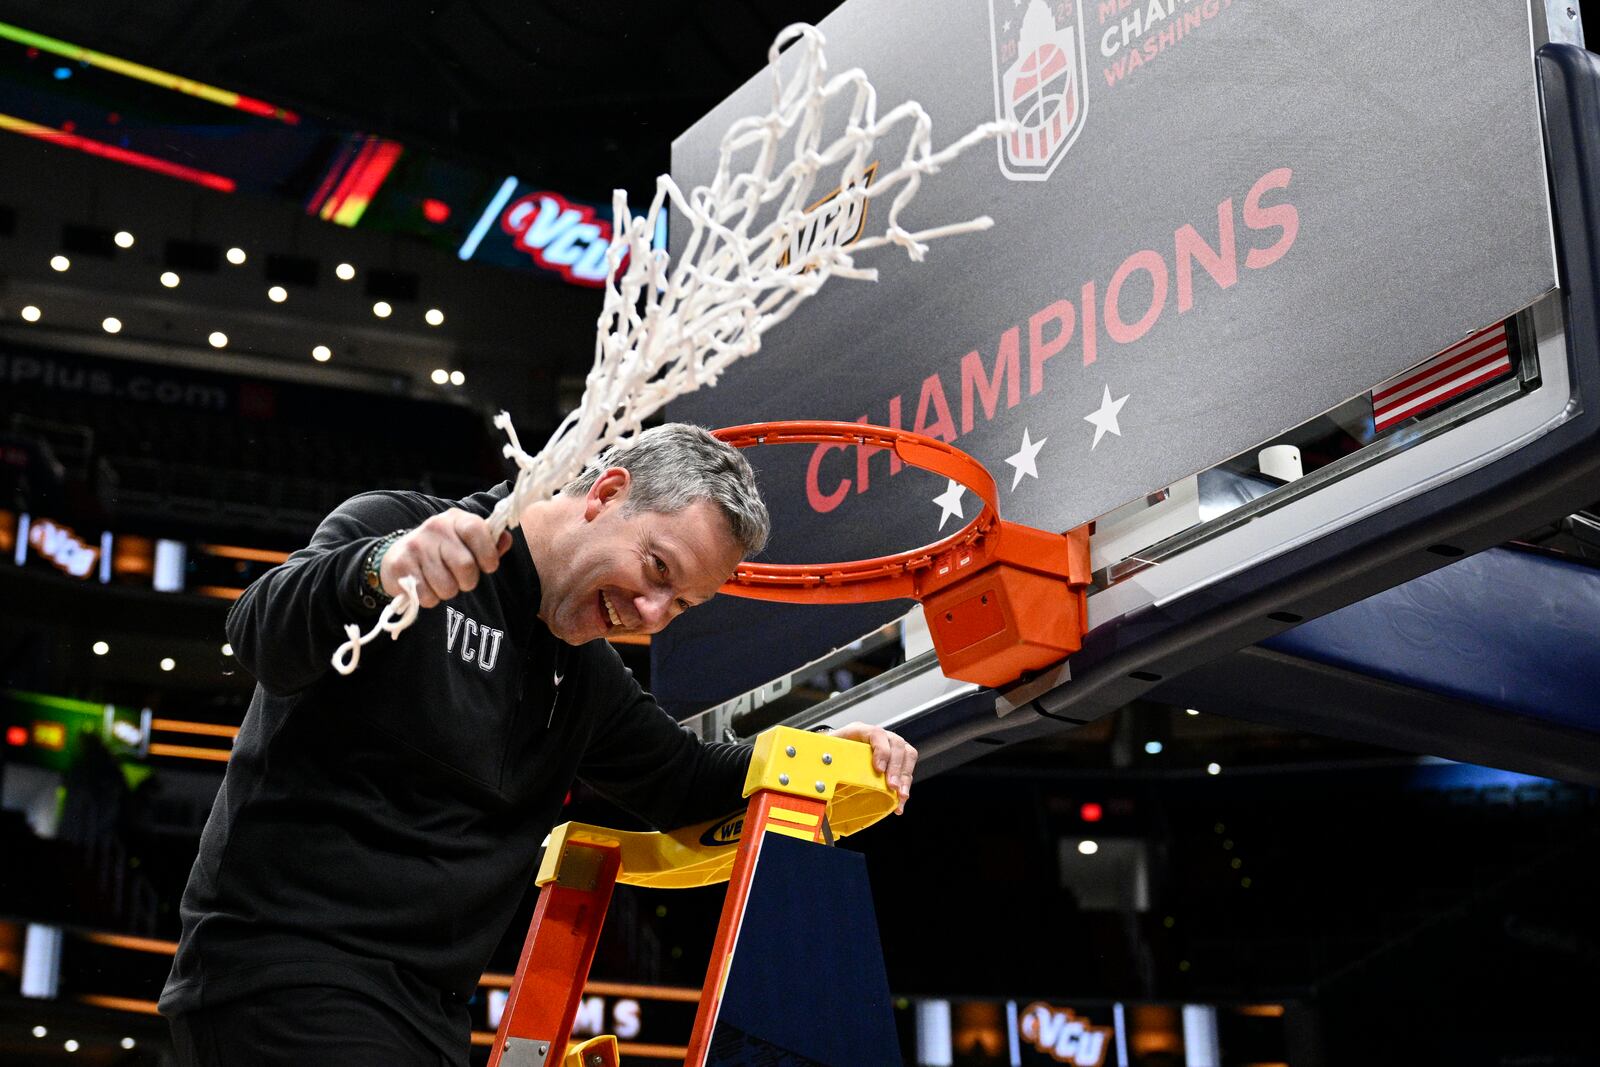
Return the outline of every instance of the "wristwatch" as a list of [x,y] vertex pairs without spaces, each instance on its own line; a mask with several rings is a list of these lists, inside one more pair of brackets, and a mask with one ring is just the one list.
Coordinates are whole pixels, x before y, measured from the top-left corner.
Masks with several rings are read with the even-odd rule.
[[408,528],[394,531],[378,539],[369,550],[365,558],[362,569],[362,579],[364,587],[363,601],[370,607],[386,604],[394,598],[384,591],[381,575],[381,566],[384,555],[399,538],[410,532]]

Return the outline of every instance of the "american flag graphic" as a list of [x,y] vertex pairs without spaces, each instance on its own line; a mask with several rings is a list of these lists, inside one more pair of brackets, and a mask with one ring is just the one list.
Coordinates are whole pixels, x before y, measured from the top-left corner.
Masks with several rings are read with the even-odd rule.
[[1473,389],[1512,374],[1506,326],[1502,323],[1464,340],[1410,371],[1377,387],[1371,394],[1375,432],[1381,432],[1406,419],[1422,415]]

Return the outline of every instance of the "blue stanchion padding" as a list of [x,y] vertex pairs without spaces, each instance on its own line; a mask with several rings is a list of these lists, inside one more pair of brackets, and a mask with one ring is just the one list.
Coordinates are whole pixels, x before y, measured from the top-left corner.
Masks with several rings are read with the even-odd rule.
[[864,860],[858,854],[771,833],[763,843],[708,1056],[706,1067],[898,1067],[903,1061],[896,1036],[888,984]]
[[1443,695],[1554,723],[1600,732],[1600,569],[1528,552],[1496,547],[1297,627],[1262,643],[1264,647]]

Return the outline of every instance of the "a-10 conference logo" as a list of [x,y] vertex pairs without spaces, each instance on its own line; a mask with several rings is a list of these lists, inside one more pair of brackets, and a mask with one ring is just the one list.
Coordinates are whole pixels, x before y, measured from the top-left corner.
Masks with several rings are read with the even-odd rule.
[[1019,181],[1043,181],[1053,173],[1081,131],[1087,112],[1087,66],[1084,47],[1082,0],[989,0],[996,116],[1014,124],[1012,130],[997,140],[1001,170],[1008,179]]

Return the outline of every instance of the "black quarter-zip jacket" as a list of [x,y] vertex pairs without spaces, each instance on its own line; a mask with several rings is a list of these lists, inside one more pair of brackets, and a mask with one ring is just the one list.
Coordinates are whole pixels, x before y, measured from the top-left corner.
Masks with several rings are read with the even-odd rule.
[[538,852],[574,779],[582,780],[653,825],[669,829],[738,809],[750,750],[736,745],[704,744],[657,707],[603,639],[576,647],[561,643],[537,617],[539,580],[520,529],[496,572],[445,604],[423,612],[395,642],[383,637],[362,648],[358,671],[345,678],[328,665],[350,621],[368,625],[377,614],[360,578],[363,559],[377,538],[456,506],[485,517],[510,488],[507,484],[457,502],[406,492],[376,492],[353,497],[321,523],[310,544],[246,589],[229,614],[226,632],[240,663],[258,682],[205,829],[181,906],[182,937],[159,1007],[168,1016],[284,985],[332,985],[366,992],[405,1013],[450,1057],[465,1057],[470,1033],[465,1005],[533,876]]

